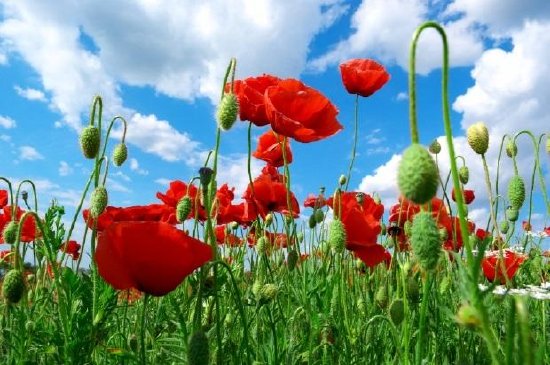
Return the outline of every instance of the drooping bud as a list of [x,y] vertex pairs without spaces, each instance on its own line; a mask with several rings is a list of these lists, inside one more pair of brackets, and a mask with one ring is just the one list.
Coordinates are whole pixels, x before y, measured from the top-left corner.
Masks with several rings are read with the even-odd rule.
[[19,302],[23,295],[25,287],[22,272],[13,268],[12,270],[8,271],[4,277],[2,288],[2,295],[8,303],[15,304]]
[[429,151],[433,154],[439,154],[441,150],[441,145],[436,139],[430,144],[429,149]]
[[203,330],[198,330],[192,334],[189,340],[188,355],[188,365],[203,365],[209,363],[209,345],[207,336]]
[[218,125],[222,130],[227,131],[232,127],[236,120],[239,110],[239,106],[237,97],[232,93],[226,93],[223,97],[219,105],[218,106],[216,116]]
[[84,128],[81,133],[80,138],[80,143],[81,149],[83,153],[86,158],[92,159],[96,157],[99,150],[100,144],[100,132],[98,128],[90,125]]
[[507,233],[509,229],[509,225],[508,221],[504,220],[500,223],[500,229],[501,233],[506,234],[508,234]]
[[119,143],[114,149],[112,159],[115,166],[121,166],[126,160],[128,155],[128,151],[127,147],[125,143]]
[[344,251],[346,242],[346,231],[342,221],[338,220],[333,220],[330,225],[329,236],[329,243],[333,250],[340,253]]
[[513,222],[517,221],[517,220],[519,216],[519,210],[511,206],[508,206],[506,212],[506,217],[507,217],[509,221]]
[[441,244],[438,227],[431,213],[423,211],[415,215],[411,229],[412,233],[410,239],[413,251],[418,260],[420,265],[425,271],[430,271],[436,268],[441,252]]
[[458,171],[458,175],[459,179],[462,184],[467,184],[469,180],[469,170],[467,166],[461,166]]
[[342,174],[339,179],[339,185],[341,186],[345,185],[347,181],[347,177],[346,176]]
[[432,157],[426,149],[419,144],[413,144],[404,151],[398,170],[398,183],[400,190],[404,197],[416,204],[424,204],[431,200],[436,194],[438,186],[438,169]]
[[272,224],[273,220],[273,215],[272,213],[268,213],[265,217],[265,224],[266,226],[270,226]]
[[481,155],[486,153],[488,149],[489,143],[489,136],[488,131],[486,125],[482,122],[478,122],[468,127],[467,132],[467,139],[470,146],[476,153]]
[[391,304],[389,309],[390,317],[393,323],[397,326],[401,324],[404,318],[404,303],[402,299],[395,299]]
[[506,145],[506,153],[508,157],[512,158],[516,156],[517,154],[517,146],[513,139],[509,139]]
[[9,221],[4,228],[2,233],[4,241],[6,244],[10,244],[12,245],[16,243],[17,237],[17,232],[19,225],[17,221]]
[[192,205],[191,198],[188,196],[184,196],[186,197],[181,198],[178,203],[176,207],[176,218],[179,223],[184,222],[188,217],[191,211]]
[[208,167],[201,167],[199,170],[199,174],[200,182],[203,188],[203,189],[209,185],[211,181],[213,173],[212,169]]
[[106,188],[103,186],[99,186],[91,193],[90,204],[90,215],[96,220],[99,216],[105,209],[108,203],[108,194]]
[[522,206],[525,199],[525,185],[522,178],[518,175],[514,175],[509,182],[508,189],[508,199],[511,206],[516,209],[519,210]]

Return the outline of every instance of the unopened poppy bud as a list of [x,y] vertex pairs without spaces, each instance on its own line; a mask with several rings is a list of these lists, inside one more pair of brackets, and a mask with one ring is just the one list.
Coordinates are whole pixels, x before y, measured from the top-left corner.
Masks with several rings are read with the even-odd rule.
[[356,199],[359,204],[359,205],[363,205],[364,201],[365,194],[361,192],[358,192],[356,195]]
[[209,185],[211,181],[213,173],[212,169],[208,167],[201,167],[199,170],[199,174],[200,182],[203,187],[203,189]]
[[346,242],[346,231],[342,221],[338,220],[333,220],[330,225],[329,236],[329,243],[331,248],[335,251],[339,253],[344,251]]
[[474,328],[478,327],[481,322],[481,319],[478,311],[472,305],[468,304],[463,304],[459,309],[456,318],[457,322],[466,327],[470,329],[474,329]]
[[511,206],[516,209],[519,210],[522,206],[525,199],[525,185],[522,178],[518,175],[514,175],[509,182],[508,189],[508,199]]
[[415,143],[408,147],[403,154],[398,171],[398,183],[400,190],[404,197],[416,204],[424,204],[431,200],[436,194],[438,186],[438,169],[432,157],[424,147]]
[[345,185],[347,181],[347,177],[346,176],[342,174],[339,179],[339,185],[343,186],[344,185]]
[[290,250],[289,250],[287,259],[288,267],[289,271],[290,271],[294,270],[297,264],[298,260],[298,253],[296,250],[292,249]]
[[277,295],[279,290],[277,285],[270,283],[264,285],[263,286],[260,291],[260,301],[269,302],[273,300]]
[[14,221],[10,221],[4,228],[2,233],[4,241],[7,244],[15,244],[17,239],[17,231],[19,226],[18,222]]
[[273,217],[272,213],[268,213],[265,217],[265,224],[266,226],[270,226],[271,225],[273,221]]
[[431,213],[423,211],[415,215],[412,225],[410,240],[413,251],[418,260],[420,265],[425,271],[430,271],[436,268],[441,252],[441,244],[438,227]]
[[188,355],[188,365],[203,365],[209,363],[209,343],[206,334],[203,330],[198,330],[192,334],[189,340]]
[[127,147],[125,143],[119,143],[114,149],[112,159],[115,166],[121,166],[126,160],[128,155],[128,151]]
[[516,156],[517,154],[517,147],[516,143],[512,140],[508,140],[507,144],[506,145],[506,153],[508,157],[512,158]]
[[486,153],[488,149],[489,141],[489,136],[488,131],[486,125],[482,122],[478,122],[468,127],[467,132],[467,139],[470,146],[476,153],[481,155]]
[[233,222],[230,222],[230,228],[233,230],[237,230],[239,226],[239,223],[235,221],[231,221]]
[[519,210],[513,207],[509,206],[506,211],[506,215],[508,220],[512,222],[513,222],[517,221],[519,214]]
[[229,93],[224,95],[217,109],[217,114],[216,114],[218,126],[223,130],[228,131],[233,125],[236,121],[239,109],[239,106],[237,98],[234,93]]
[[314,214],[313,214],[309,217],[308,224],[310,229],[314,229],[316,227],[317,223],[316,219]]
[[28,192],[24,190],[21,192],[21,196],[24,202],[27,202],[28,196]]
[[430,152],[433,154],[439,154],[441,151],[441,145],[436,139],[430,144],[429,148],[429,152]]
[[390,317],[393,323],[397,326],[401,324],[404,318],[404,303],[402,299],[395,299],[391,304],[389,309]]
[[96,220],[99,216],[105,209],[108,203],[108,194],[106,188],[103,186],[99,186],[91,193],[90,204],[90,215]]
[[378,305],[378,306],[382,308],[386,308],[388,303],[388,298],[387,289],[385,285],[381,285],[378,289],[375,295],[375,301]]
[[508,234],[507,233],[509,229],[509,225],[508,221],[504,220],[500,223],[500,229],[501,233],[506,234]]
[[251,290],[253,295],[258,299],[260,298],[260,292],[263,286],[262,282],[258,280],[256,280],[253,284]]
[[315,219],[317,223],[321,223],[322,222],[324,218],[324,214],[322,210],[320,209],[316,209],[314,213]]
[[407,280],[407,296],[411,302],[412,303],[418,303],[420,296],[420,292],[418,283],[414,277],[409,276]]
[[81,133],[80,138],[80,143],[81,149],[83,153],[86,158],[92,159],[96,157],[99,150],[100,144],[100,132],[98,128],[90,125],[84,128]]
[[267,254],[269,247],[269,242],[265,236],[261,236],[257,241],[255,248],[258,254],[263,255]]
[[189,196],[184,196],[186,197],[181,198],[178,203],[176,207],[176,218],[178,222],[184,222],[188,217],[191,211],[192,204],[191,199]]
[[458,171],[458,175],[459,179],[462,184],[467,184],[469,180],[469,170],[467,166],[461,166]]
[[19,302],[24,292],[25,287],[23,277],[21,271],[14,269],[8,271],[4,277],[2,287],[2,294],[5,299],[8,303],[15,304]]

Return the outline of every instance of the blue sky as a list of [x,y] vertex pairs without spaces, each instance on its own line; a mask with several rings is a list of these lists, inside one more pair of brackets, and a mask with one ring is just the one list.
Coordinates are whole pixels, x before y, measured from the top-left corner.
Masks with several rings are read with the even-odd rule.
[[[373,0],[353,1],[323,0],[139,1],[114,1],[104,8],[91,1],[5,1],[0,1],[0,153],[2,160],[0,175],[17,180],[31,178],[37,183],[42,211],[54,197],[70,211],[76,206],[92,165],[79,152],[78,132],[87,121],[93,95],[100,94],[104,99],[104,122],[119,114],[128,120],[129,161],[121,168],[112,168],[108,185],[112,206],[156,203],[155,193],[166,189],[168,181],[175,179],[190,180],[202,163],[206,152],[214,146],[215,128],[214,112],[223,74],[231,56],[237,57],[237,79],[267,73],[283,77],[296,77],[325,94],[341,110],[338,118],[345,130],[326,140],[309,144],[291,143],[295,158],[291,166],[293,189],[300,201],[323,186],[332,191],[340,175],[348,170],[353,134],[353,96],[347,94],[341,83],[338,64],[351,58],[374,58],[386,66],[392,77],[389,83],[372,97],[360,100],[360,125],[358,154],[350,186],[368,192],[378,192],[388,208],[398,198],[395,177],[400,154],[409,143],[407,85],[408,46],[414,28],[427,18],[441,21],[448,31],[451,50],[450,96],[456,150],[466,157],[473,177],[469,186],[479,196],[469,213],[479,223],[487,221],[487,202],[480,160],[470,151],[463,137],[466,127],[482,119],[489,127],[492,143],[487,157],[493,174],[496,169],[497,148],[502,135],[528,129],[537,135],[550,131],[549,89],[550,77],[550,4],[545,0],[452,0]],[[434,32],[427,31],[420,42],[418,60],[418,103],[421,143],[428,144],[443,134],[440,93],[441,44]],[[242,192],[246,182],[246,123],[239,123],[221,138],[222,169],[219,183],[228,182]],[[527,180],[534,155],[527,139],[519,139],[520,172]],[[538,191],[534,229],[549,224]],[[502,187],[512,174],[509,161],[503,161]],[[540,154],[548,185],[549,156]],[[444,156],[440,164],[444,172],[449,166]],[[252,135],[258,136],[266,129],[256,128]],[[261,164],[255,161],[253,171],[259,171]],[[117,142],[117,137],[109,142],[111,150]]]

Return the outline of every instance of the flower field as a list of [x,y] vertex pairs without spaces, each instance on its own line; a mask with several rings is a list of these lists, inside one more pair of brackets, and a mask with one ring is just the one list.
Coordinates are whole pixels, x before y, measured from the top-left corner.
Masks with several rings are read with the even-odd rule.
[[[549,222],[548,171],[539,157],[550,153],[550,134],[535,135],[525,130],[490,143],[486,125],[481,121],[468,127],[465,139],[477,158],[469,160],[455,154],[448,99],[448,51],[445,30],[435,22],[425,22],[413,34],[409,80],[411,140],[396,171],[400,193],[396,204],[385,204],[376,191],[353,191],[349,185],[356,155],[360,150],[358,104],[384,87],[391,77],[382,64],[370,59],[352,59],[340,65],[342,85],[355,100],[355,138],[348,170],[338,181],[319,181],[323,187],[300,203],[292,190],[293,144],[329,139],[343,128],[337,118],[338,109],[322,92],[296,79],[284,79],[268,74],[236,79],[237,60],[229,61],[216,114],[216,143],[195,176],[183,176],[152,197],[149,206],[110,206],[106,179],[132,155],[124,139],[131,126],[121,115],[105,120],[102,97],[93,99],[89,122],[81,132],[79,141],[84,160],[93,166],[74,216],[67,217],[64,207],[54,201],[46,207],[37,205],[35,182],[27,179],[16,185],[0,176],[0,242],[9,248],[0,252],[0,363],[11,364],[459,364],[550,364],[550,251],[543,246],[550,234],[550,225],[536,227],[530,219],[538,206],[545,222]],[[417,41],[428,27],[437,30],[443,42],[442,108],[451,172],[441,174],[442,145],[436,140],[428,146],[421,145],[417,123],[415,65]],[[231,182],[218,179],[220,142],[238,119],[248,124],[248,183],[242,196],[237,196]],[[516,161],[518,139],[532,141],[533,154],[530,177],[520,175]],[[486,225],[476,224],[467,213],[470,204],[486,194],[489,202]],[[507,185],[499,184],[500,160],[511,159],[515,170]],[[123,128],[122,139],[114,146],[108,143],[113,125]],[[489,166],[485,156],[490,148],[499,149],[499,165]],[[475,191],[469,188],[472,179],[483,181],[486,191]],[[252,158],[263,162],[261,173],[252,175]],[[470,176],[469,166],[483,166],[484,176]],[[255,144],[250,131],[262,127],[264,132]],[[86,225],[82,237],[74,234],[77,221]],[[92,257],[89,267],[81,262],[84,255]]]

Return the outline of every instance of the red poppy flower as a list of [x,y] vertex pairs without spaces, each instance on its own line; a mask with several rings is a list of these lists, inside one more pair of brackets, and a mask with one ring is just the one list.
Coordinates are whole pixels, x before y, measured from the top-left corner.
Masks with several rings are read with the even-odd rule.
[[[196,213],[200,221],[206,219],[206,213],[203,207],[200,205],[198,197],[199,189],[193,185],[188,186],[187,184],[179,180],[174,181],[170,182],[169,187],[165,194],[157,192],[156,196],[166,205],[175,209],[180,200],[186,196],[190,196],[192,204],[192,209],[190,214],[188,218],[190,219],[195,217]],[[198,212],[195,211],[195,206],[197,206]]]
[[215,234],[217,243],[221,245],[225,244],[231,247],[236,247],[241,245],[242,244],[242,240],[237,236],[233,234],[227,232],[227,228],[226,225],[218,225],[215,229]]
[[300,142],[307,143],[323,139],[333,135],[343,128],[336,118],[338,111],[334,105],[323,95],[318,91],[310,87],[295,79],[286,79],[273,86],[266,89],[265,94],[265,105],[267,117],[271,124],[272,129],[277,133],[294,139]]
[[340,203],[339,207],[337,201],[335,204],[333,196],[327,201],[328,205],[334,210],[336,218],[341,220],[346,230],[347,245],[347,249],[354,251],[364,246],[369,246],[376,245],[377,238],[381,231],[380,220],[384,212],[384,208],[382,204],[377,204],[371,196],[363,193],[361,205],[357,198],[357,192],[346,192],[339,195]]
[[[167,205],[161,204],[152,204],[148,205],[142,206],[118,207],[107,206],[105,210],[98,218],[97,227],[97,231],[101,232],[106,229],[109,225],[115,222],[130,221],[142,221],[165,222],[171,224],[176,224],[175,210]],[[89,212],[86,208],[83,212],[83,216],[89,228],[93,229],[93,219],[89,216]]]
[[[467,205],[474,201],[475,197],[474,191],[472,190],[464,189],[463,192],[463,198],[466,205],[467,203]],[[452,191],[452,195],[451,193],[452,200],[456,202],[455,190],[453,187]]]
[[314,194],[309,194],[307,198],[304,201],[304,205],[305,207],[309,207],[314,209],[318,209],[323,207],[326,206],[327,202],[325,198],[321,193],[317,198]]
[[251,189],[250,183],[242,197],[246,202],[245,206],[244,219],[248,221],[253,221],[259,214],[263,219],[269,212],[279,212],[283,214],[288,214],[292,212],[293,216],[298,217],[300,210],[298,202],[291,191],[290,196],[291,209],[289,210],[287,199],[287,191],[285,183],[279,180],[283,179],[279,176],[265,173],[263,172],[254,181]]
[[0,209],[7,205],[8,203],[8,192],[5,190],[0,190]]
[[377,265],[382,262],[386,262],[387,266],[391,261],[391,255],[382,245],[376,244],[375,245],[365,246],[361,246],[354,250],[354,254],[369,268],[375,267]]
[[212,258],[212,251],[211,247],[177,229],[170,224],[158,222],[114,222],[99,237],[95,255],[98,271],[102,278],[116,289],[123,290],[134,288],[155,296],[162,296],[177,288],[183,279]]
[[339,65],[343,83],[349,94],[356,94],[365,97],[372,95],[389,81],[390,76],[383,66],[373,60],[367,59],[353,59]]
[[[269,121],[266,115],[266,111],[264,101],[264,92],[269,87],[277,84],[281,80],[277,77],[265,74],[258,77],[250,77],[243,80],[236,80],[234,84],[234,92],[238,99],[239,103],[239,116],[241,121],[249,121],[258,126],[263,126],[269,124]],[[230,83],[226,87],[226,91],[230,91]]]
[[[258,142],[258,146],[255,152],[253,152],[253,156],[266,162],[270,165],[276,167],[280,167],[284,165],[284,157],[286,158],[287,164],[291,163],[293,158],[291,149],[290,148],[290,143],[286,137],[276,135],[272,130],[269,130],[261,135]],[[283,144],[285,144],[285,156],[283,156]]]
[[[502,284],[504,284],[507,278],[511,280],[514,276],[518,269],[525,259],[525,255],[517,253],[507,249],[503,251],[504,255],[501,258],[498,250],[494,251],[488,251],[482,261],[482,267],[485,277],[491,282],[497,280]],[[502,261],[504,265],[506,277],[502,269]]]
[[236,204],[232,204],[234,197],[234,188],[229,189],[228,184],[223,184],[217,191],[213,209],[216,220],[218,224],[226,224],[234,221],[240,224],[247,224],[251,222],[244,220],[245,203]]
[[[36,224],[33,216],[27,216],[24,221],[20,239],[21,242],[30,242],[35,240],[38,236],[40,232],[37,232]],[[12,206],[4,206],[2,209],[4,214],[0,214],[0,243],[3,243],[4,241],[2,234],[4,228],[12,219]],[[15,220],[19,222],[25,211],[17,207],[16,211]]]
[[60,249],[63,253],[64,252],[69,255],[72,256],[73,260],[78,260],[79,256],[80,258],[80,253],[81,245],[76,242],[77,241],[71,240],[67,243],[63,244]]

